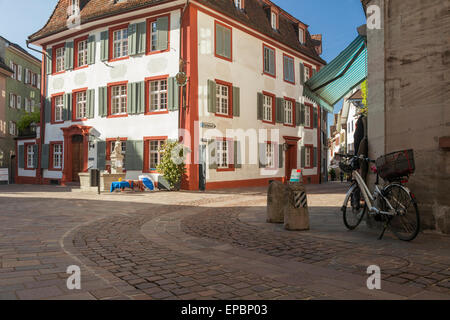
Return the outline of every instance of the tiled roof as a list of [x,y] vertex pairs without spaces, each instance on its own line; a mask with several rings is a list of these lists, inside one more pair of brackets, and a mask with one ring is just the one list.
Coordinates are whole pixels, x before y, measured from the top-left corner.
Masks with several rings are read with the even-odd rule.
[[361,100],[363,99],[362,94],[362,90],[360,89],[358,90],[347,99],[348,100]]
[[[298,23],[280,13],[279,18],[279,30],[273,30],[270,23],[268,6],[266,2],[270,3],[270,1],[262,0],[245,0],[245,10],[242,11],[236,8],[233,0],[196,0],[200,3],[224,14],[232,17],[238,21],[282,43],[299,52],[324,64],[326,63],[317,53],[315,49],[317,43],[307,31],[306,42],[303,46],[298,40]],[[159,3],[170,2],[174,0],[128,0],[116,3],[114,0],[81,0],[81,23],[85,23],[97,19]],[[60,0],[55,8],[45,27],[28,37],[32,42],[51,35],[66,30],[67,10],[71,0]],[[282,10],[274,4],[273,4],[277,9]]]

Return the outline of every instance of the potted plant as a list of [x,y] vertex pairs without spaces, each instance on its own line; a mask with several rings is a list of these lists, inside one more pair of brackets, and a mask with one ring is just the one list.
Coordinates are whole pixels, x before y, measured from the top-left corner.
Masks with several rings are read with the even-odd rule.
[[181,186],[181,181],[186,171],[185,161],[186,155],[189,151],[184,145],[177,141],[168,141],[161,146],[161,159],[157,169],[170,186],[171,190],[180,190]]

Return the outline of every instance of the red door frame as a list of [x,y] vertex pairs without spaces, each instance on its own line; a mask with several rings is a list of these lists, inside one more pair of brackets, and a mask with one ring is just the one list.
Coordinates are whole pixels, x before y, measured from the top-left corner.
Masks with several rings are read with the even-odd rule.
[[[290,174],[289,169],[290,157],[289,158],[290,151],[294,156],[295,163],[297,163],[298,147],[298,142],[302,139],[298,137],[293,137],[285,136],[282,138],[284,138],[286,142],[290,147],[289,149],[285,151],[285,181],[288,181],[288,178]],[[291,150],[291,148],[295,148],[295,152],[291,151]]]
[[87,172],[88,166],[88,160],[89,138],[89,132],[92,127],[89,126],[73,125],[67,128],[60,128],[63,132],[64,138],[64,155],[63,174],[61,184],[64,185],[68,182],[72,182],[72,160],[73,162],[72,153],[72,137],[75,135],[81,135],[83,138],[83,159],[82,172]]

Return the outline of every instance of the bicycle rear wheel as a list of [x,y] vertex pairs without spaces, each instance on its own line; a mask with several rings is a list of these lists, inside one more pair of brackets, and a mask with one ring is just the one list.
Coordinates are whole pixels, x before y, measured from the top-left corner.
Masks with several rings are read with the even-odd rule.
[[416,238],[420,230],[420,217],[416,201],[405,187],[397,184],[390,184],[384,190],[384,195],[394,209],[396,213],[391,219],[389,224],[391,230],[400,240],[407,241],[411,241]]
[[364,216],[367,211],[367,206],[362,200],[362,195],[359,186],[357,186],[353,191],[348,199],[346,204],[343,208],[343,220],[345,225],[349,230],[353,230],[357,228],[363,219]]

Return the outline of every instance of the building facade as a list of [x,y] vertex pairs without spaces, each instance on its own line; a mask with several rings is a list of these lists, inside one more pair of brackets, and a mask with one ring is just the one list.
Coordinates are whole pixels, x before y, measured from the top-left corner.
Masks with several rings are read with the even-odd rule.
[[[93,168],[108,170],[112,142],[119,137],[122,141],[127,179],[135,179],[144,172],[157,181],[157,167],[160,157],[159,147],[167,140],[181,140],[190,150],[187,160],[187,171],[182,187],[191,190],[263,185],[272,179],[286,180],[293,169],[302,169],[305,183],[319,183],[321,179],[323,152],[323,112],[318,106],[302,96],[303,83],[326,63],[321,58],[321,37],[309,35],[307,26],[271,2],[263,0],[229,1],[124,1],[116,2],[97,0],[81,1],[79,10],[69,10],[74,1],[60,0],[46,26],[30,37],[30,41],[44,50],[42,93],[45,98],[40,134],[34,146],[19,146],[20,158],[29,159],[36,183],[65,183],[77,181],[78,173]],[[74,12],[79,14],[80,25],[69,29],[66,24]],[[37,161],[33,163],[29,154],[36,147]]]
[[18,136],[19,132],[17,125],[18,121],[27,113],[36,112],[40,110],[41,61],[16,44],[11,42],[0,36],[0,57],[12,72],[8,77],[4,78],[3,88],[1,88],[1,104],[0,111],[3,115],[1,128],[2,136],[0,140],[0,156],[3,155],[3,159],[0,163],[0,167],[7,168],[11,174],[10,179],[12,183],[15,170],[15,161],[10,160],[15,158],[15,143],[14,138]]

